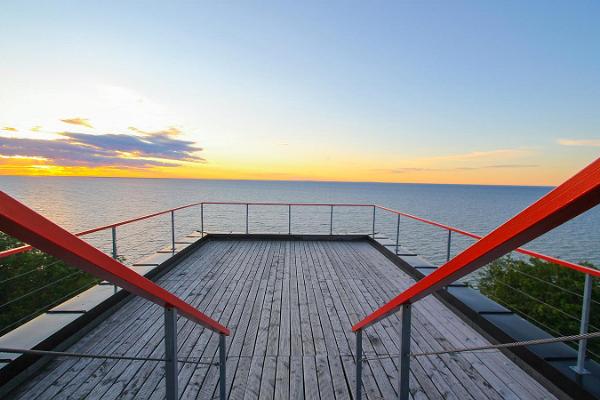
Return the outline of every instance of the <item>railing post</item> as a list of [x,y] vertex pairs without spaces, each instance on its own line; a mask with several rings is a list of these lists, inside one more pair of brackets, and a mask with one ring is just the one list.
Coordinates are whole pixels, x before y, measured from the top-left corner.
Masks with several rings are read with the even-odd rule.
[[227,395],[226,390],[226,343],[225,339],[226,339],[224,334],[220,334],[219,337],[219,382],[220,396],[220,400],[226,400]]
[[411,305],[407,303],[402,305],[402,314],[401,319],[402,323],[401,330],[400,368],[399,375],[399,381],[398,396],[399,400],[409,400],[409,383],[410,361],[410,350],[411,328]]
[[247,202],[246,207],[246,228],[245,233],[248,234],[249,232],[249,205]]
[[204,203],[201,203],[201,215],[200,217],[201,221],[200,221],[202,237],[204,234]]
[[449,228],[448,232],[447,247],[447,263],[450,259],[451,251],[451,238],[452,232]]
[[166,390],[166,400],[177,400],[179,395],[178,390],[178,372],[177,349],[177,312],[174,308],[167,306],[164,311],[165,346],[165,368]]
[[356,395],[356,400],[362,400],[362,364],[363,360],[362,337],[362,329],[356,330],[356,385],[355,389]]
[[291,235],[291,204],[288,204],[288,234]]
[[[587,274],[585,275],[584,292],[582,302],[582,311],[580,323],[580,334],[583,335],[587,334],[589,329],[589,321],[592,290],[592,279],[591,275]],[[585,367],[585,361],[587,349],[587,339],[579,339],[577,365],[573,367],[571,367],[576,373],[581,375],[590,373]]]
[[400,220],[400,214],[397,214],[397,225],[396,234],[397,232],[396,239],[396,247],[395,251],[396,255],[398,255],[399,247],[399,238]]
[[175,253],[175,224],[174,211],[171,211],[171,236],[172,248],[172,252]]
[[330,208],[330,236],[333,235],[333,205],[331,205]]
[[[116,226],[111,227],[112,237],[112,256],[115,261],[118,257],[117,244],[116,230]],[[117,286],[113,284],[114,292],[115,294],[117,291]]]
[[377,207],[373,206],[372,224],[372,234],[374,240],[375,238],[375,232],[376,214],[376,208]]
[[111,228],[112,234],[112,255],[113,259],[117,259],[118,256],[117,251],[117,243],[116,230],[116,226],[114,226]]

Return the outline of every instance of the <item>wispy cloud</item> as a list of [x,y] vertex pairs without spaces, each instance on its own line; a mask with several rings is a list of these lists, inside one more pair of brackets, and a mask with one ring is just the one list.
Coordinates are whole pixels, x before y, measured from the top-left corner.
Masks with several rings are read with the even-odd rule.
[[470,166],[459,167],[439,168],[417,167],[404,167],[385,169],[378,169],[375,171],[381,172],[392,173],[396,174],[416,172],[444,171],[466,171],[475,170],[498,169],[511,169],[534,168],[539,167],[539,165],[531,164],[498,164],[500,165]]
[[7,126],[4,127],[0,129],[4,131],[14,132],[17,132],[17,129],[13,127]]
[[563,146],[576,146],[580,147],[584,146],[591,147],[600,147],[600,139],[559,139],[558,138],[557,143]]
[[25,138],[12,138],[0,137],[0,156],[14,157],[45,158],[50,163],[63,166],[85,166],[92,167],[103,166],[133,168],[146,168],[156,166],[177,166],[184,162],[201,162],[205,160],[197,154],[202,149],[196,146],[194,142],[177,139],[165,133],[144,137],[120,134],[95,135],[72,132],[60,132],[58,140],[48,140]]
[[176,136],[182,133],[183,132],[179,129],[174,127],[170,127],[166,129],[157,131],[148,131],[142,130],[132,126],[131,125],[128,129],[135,132],[145,136]]
[[77,125],[82,126],[89,128],[93,128],[93,127],[89,121],[89,120],[85,118],[81,118],[77,117],[78,118],[61,119],[62,122],[69,124]]
[[202,161],[203,159],[195,154],[203,149],[196,146],[194,142],[184,140],[176,139],[164,134],[145,137],[140,137],[131,135],[117,134],[95,135],[69,132],[65,132],[61,135],[69,139],[71,143],[82,146],[89,146],[94,148],[117,152],[134,154],[139,157],[160,158],[172,160],[193,161]]
[[483,159],[505,159],[521,157],[528,155],[532,153],[531,149],[519,148],[512,149],[498,149],[486,151],[475,151],[464,153],[446,155],[422,158],[422,160],[435,161],[467,161]]

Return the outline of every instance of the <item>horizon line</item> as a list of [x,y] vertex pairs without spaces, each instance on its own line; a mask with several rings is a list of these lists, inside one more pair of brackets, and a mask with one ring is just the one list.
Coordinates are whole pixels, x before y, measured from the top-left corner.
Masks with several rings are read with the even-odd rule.
[[196,178],[174,177],[133,177],[111,176],[75,175],[54,175],[0,174],[0,177],[22,177],[45,178],[81,178],[104,179],[134,179],[157,180],[179,180],[202,181],[237,181],[260,182],[293,182],[316,183],[370,183],[379,184],[402,185],[440,185],[463,186],[481,186],[504,187],[524,187],[547,188],[555,188],[555,185],[530,185],[508,184],[492,184],[470,183],[443,183],[421,182],[396,182],[374,181],[347,181],[325,180],[295,179],[247,179],[241,178],[237,179],[227,178]]

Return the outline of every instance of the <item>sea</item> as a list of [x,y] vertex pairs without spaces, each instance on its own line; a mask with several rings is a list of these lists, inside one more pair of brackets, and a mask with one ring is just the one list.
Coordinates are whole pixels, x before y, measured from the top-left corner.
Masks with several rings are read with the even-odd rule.
[[[486,234],[552,190],[548,187],[429,184],[223,180],[151,179],[72,177],[36,177],[0,176],[0,189],[72,232],[76,232],[195,202],[252,202],[377,204],[482,235]],[[600,266],[600,208],[594,208],[523,247],[574,262],[587,261]],[[331,219],[333,233],[372,233],[373,207],[334,207],[332,219],[330,207],[292,206],[291,211],[291,233],[329,233]],[[164,215],[118,227],[116,232],[118,253],[128,264],[169,245],[171,240],[171,214]],[[200,206],[174,212],[175,235],[179,239],[202,227],[208,232],[244,232],[246,228],[246,205],[204,205],[202,222]],[[403,217],[400,221],[399,243],[404,248],[421,255],[437,265],[446,260],[448,232],[442,229]],[[248,210],[248,229],[250,233],[288,233],[288,206],[251,206]],[[396,241],[396,215],[377,209],[375,217],[375,231]],[[83,237],[90,243],[108,253],[112,250],[111,231],[107,230]],[[473,240],[453,233],[450,252],[454,255],[471,245]]]

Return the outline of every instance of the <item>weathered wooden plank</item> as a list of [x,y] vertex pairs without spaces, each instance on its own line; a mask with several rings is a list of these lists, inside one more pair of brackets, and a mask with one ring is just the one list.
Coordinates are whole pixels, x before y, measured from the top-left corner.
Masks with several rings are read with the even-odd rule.
[[264,360],[262,368],[262,374],[260,386],[260,390],[259,399],[272,399],[274,398],[276,379],[276,371],[277,357],[273,356],[267,355]]
[[[236,268],[239,272],[239,281],[245,282],[244,287],[250,286],[250,290],[244,290],[238,297],[238,301],[231,303],[231,308],[225,313],[231,316],[228,319],[228,324],[241,328],[234,330],[233,339],[230,339],[230,343],[237,339],[236,343],[243,342],[243,336],[247,325],[248,311],[245,315],[243,311],[251,308],[253,300],[256,296],[260,282],[257,280],[250,280],[249,276],[255,272],[255,266],[250,262],[242,264],[249,266],[246,268]],[[209,369],[200,386],[200,391],[196,394],[196,390],[188,390],[184,391],[183,398],[211,398],[217,387],[219,375],[217,368]],[[214,361],[217,361],[216,356],[218,345],[217,340],[210,341],[206,347],[206,351],[214,356]],[[231,374],[235,374],[235,367],[237,367],[237,359],[226,361]],[[256,249],[250,257],[250,260],[257,258]],[[232,350],[230,346],[228,352]],[[251,302],[247,301],[251,298]]]
[[[206,244],[161,279],[160,284],[232,328],[232,336],[228,338],[227,381],[231,399],[345,399],[354,394],[354,356],[355,336],[350,330],[352,323],[410,285],[412,280],[367,242],[275,240],[215,240]],[[412,399],[532,399],[553,398],[550,393],[502,354],[494,352],[416,358],[412,360],[410,380]],[[135,361],[67,360],[53,361],[36,379],[16,391],[13,398],[32,399],[62,398],[115,399],[160,399],[165,397],[163,363]],[[134,299],[71,347],[73,351],[164,357],[162,310],[140,299]],[[439,350],[458,346],[483,344],[488,342],[437,300],[429,297],[413,305],[413,351]],[[397,390],[397,358],[364,361],[363,394],[366,399],[395,398]],[[178,323],[179,357],[201,358],[205,361],[217,361],[218,337],[183,318]],[[215,398],[218,387],[218,366],[183,364],[180,368],[179,379],[182,398]],[[384,356],[399,352],[400,319],[395,315],[364,331],[363,341],[366,356]]]
[[289,355],[281,355],[277,358],[276,369],[275,392],[275,399],[286,399],[290,398],[290,362]]
[[[395,368],[389,359],[377,359],[367,362],[372,371],[373,377],[381,394],[385,398],[393,398],[397,396],[392,385],[391,380],[395,373]],[[359,321],[360,300],[356,298],[356,294],[351,293],[346,285],[337,285],[336,289],[339,300],[339,304],[345,309],[349,319],[347,326],[352,327],[351,321]],[[370,354],[377,353],[377,348],[381,342],[368,330],[363,333],[363,347],[366,354]],[[342,261],[337,258],[331,246],[323,246],[323,257],[332,263],[340,265]],[[366,390],[374,390],[369,388],[368,381],[365,380],[365,386]]]
[[304,400],[304,390],[303,367],[302,356],[298,355],[294,355],[290,357],[290,385],[289,398],[296,400]]
[[[498,381],[490,372],[487,366],[481,366],[484,368],[476,368],[471,362],[474,356],[468,352],[457,356],[442,355],[436,358],[446,364],[446,377],[456,375],[456,381],[460,382],[475,398],[487,397],[492,399],[507,398],[523,398],[525,393],[517,394],[508,389],[506,383]],[[421,306],[426,306],[428,302],[436,300],[431,298],[418,303],[414,306],[413,318],[414,330],[426,336],[424,343],[433,343],[431,349],[438,350],[448,348],[443,346],[437,347],[437,344],[449,343],[447,339],[455,334],[449,331],[442,333],[437,329],[445,330],[448,320],[431,323],[428,319],[436,319],[440,316],[455,316],[440,304],[423,315],[419,312]],[[458,332],[465,332],[468,326],[464,325]],[[453,386],[454,390],[458,392],[461,386]],[[385,282],[379,287],[386,287]],[[369,257],[370,263],[374,261]],[[461,346],[460,343],[454,346]],[[394,288],[390,294],[394,293]]]
[[[244,283],[229,278],[235,273],[225,261],[222,265],[225,272],[218,275],[210,273],[206,276],[217,278],[216,282],[211,278],[208,282],[213,282],[207,295],[202,297],[206,300],[205,307],[221,318],[223,306],[230,304],[229,300],[235,301],[235,297],[231,297],[231,293],[239,293]],[[136,375],[136,379],[127,391],[138,398],[148,398],[156,391],[161,392],[164,387],[163,381],[164,377],[161,366],[147,364],[145,369]],[[184,342],[178,353],[181,358],[194,357],[203,357],[207,348],[206,344],[210,339],[215,340],[212,332],[203,329],[196,325],[192,325],[192,332]],[[208,368],[191,364],[183,364],[180,368],[179,374],[180,388],[184,392],[189,377],[192,373],[192,368],[196,373],[203,369],[207,370]],[[239,250],[234,253],[233,259],[244,256],[247,252],[246,246],[240,246]],[[163,343],[155,349],[154,357],[164,356]],[[199,352],[195,354],[190,354],[194,348],[199,348]],[[204,361],[211,361],[211,355]],[[224,302],[220,299],[228,299]]]
[[315,344],[313,338],[309,312],[307,290],[307,281],[310,283],[305,274],[307,267],[307,263],[305,254],[303,250],[303,243],[299,242],[295,242],[295,256],[298,275],[298,291],[299,297],[300,323],[302,347],[302,355],[315,355]]
[[[317,374],[316,369],[316,361],[314,356],[303,356],[303,365],[305,396],[306,400],[317,400],[321,399],[319,390]],[[322,399],[326,400],[326,398]]]
[[[142,307],[146,307],[149,305],[140,299],[134,299],[122,307],[119,313],[113,316],[94,329],[71,347],[71,351],[82,351],[86,349],[90,352],[94,351],[101,352],[111,351],[112,347],[104,345],[88,348],[89,343],[96,344],[102,343],[105,339],[113,337],[113,331],[116,329],[121,329],[126,333],[119,338],[124,338],[129,334],[136,332],[139,328],[131,326],[128,324],[141,323],[143,320],[129,318],[129,315],[136,315]],[[49,398],[63,387],[63,382],[71,382],[75,376],[84,376],[80,370],[93,361],[89,359],[79,360],[70,357],[69,359],[57,361],[58,368],[51,368],[54,363],[49,364],[47,370],[51,372],[37,380],[35,383],[35,388],[27,392],[26,398],[33,399],[42,394],[45,398]],[[165,282],[165,287],[179,294],[187,288],[178,285]],[[183,270],[195,261],[187,258],[180,266]],[[209,256],[219,249],[214,248],[204,254]],[[32,382],[23,389],[29,386],[33,386],[34,382]],[[62,381],[57,381],[57,379],[62,379]],[[45,389],[48,384],[50,387]]]

